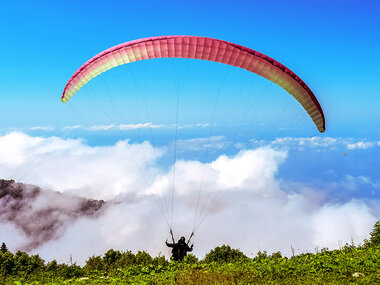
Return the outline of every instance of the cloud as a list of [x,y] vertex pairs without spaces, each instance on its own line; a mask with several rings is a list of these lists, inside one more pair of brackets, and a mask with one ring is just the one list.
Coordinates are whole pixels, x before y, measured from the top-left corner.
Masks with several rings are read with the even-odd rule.
[[276,146],[300,150],[304,150],[307,148],[312,148],[321,150],[326,149],[335,149],[339,147],[344,147],[350,150],[357,149],[367,149],[372,147],[376,145],[380,145],[380,142],[372,141],[357,141],[353,138],[347,138],[335,137],[337,138],[329,137],[282,137],[276,139],[272,141],[268,141],[252,139],[250,141],[251,145],[256,146],[260,146],[268,144]]
[[345,148],[347,148],[347,144],[348,145],[355,142],[353,138],[329,137],[283,137],[281,138],[277,138],[272,141],[263,143],[262,141],[253,142],[252,145],[258,145],[269,144],[275,147],[283,147],[289,149],[304,151],[305,150],[321,151],[334,150]]
[[55,129],[53,127],[41,126],[33,126],[35,127],[31,127],[30,130],[37,130],[50,131]]
[[22,250],[30,251],[44,244],[61,236],[69,225],[82,216],[93,216],[97,214],[100,208],[104,205],[103,201],[90,200],[68,195],[62,195],[57,192],[47,191],[35,186],[15,182],[11,180],[0,180],[0,223],[12,224],[21,232],[17,235],[27,237],[27,241],[23,241]]
[[88,130],[93,131],[99,131],[118,130],[124,131],[129,130],[133,130],[145,128],[153,128],[151,129],[161,128],[164,126],[162,125],[158,125],[151,123],[153,122],[149,122],[147,123],[128,124],[112,125],[114,124],[106,125],[99,125],[88,127]]
[[[361,201],[353,200],[343,205],[326,205],[323,207],[312,216],[311,223],[314,232],[313,239],[315,244],[320,247],[336,248],[352,241],[356,244],[360,243],[365,238],[369,236],[364,233],[369,233],[370,229],[369,225],[373,224],[377,221],[371,214],[369,208]],[[346,239],[350,236],[350,240]]]
[[182,140],[177,140],[177,149],[180,151],[212,151],[210,152],[215,151],[226,148],[226,147],[230,145],[230,141],[229,143],[224,136],[210,136],[208,137],[198,138],[194,138]]
[[79,125],[75,125],[71,126],[67,126],[63,127],[64,130],[68,130],[79,129],[82,127]]
[[141,128],[150,128],[154,129],[156,128],[160,128],[163,126],[161,125],[156,125],[151,122],[147,123],[131,124],[122,124],[117,127],[118,129],[123,130],[133,130]]
[[[164,128],[176,128],[180,129],[185,128],[209,128],[212,126],[216,126],[216,124],[204,123],[190,124],[180,125],[172,124],[168,125],[160,124],[153,124],[151,121],[146,123],[124,124],[95,125],[87,127],[79,125],[65,126],[61,128],[64,130],[75,130],[80,129],[94,131],[102,131],[119,130],[124,131],[140,129],[149,128],[153,129]],[[17,129],[13,128],[8,130],[12,131],[33,130],[50,131],[55,129],[52,127],[40,126],[36,126],[28,129],[21,128]]]
[[97,125],[88,127],[88,130],[93,131],[105,131],[110,130],[115,128],[116,127],[112,124],[108,125]]
[[213,125],[209,123],[199,123],[195,124],[196,127],[207,128],[212,126],[216,126],[216,124],[213,124]]
[[[297,252],[312,251],[317,247],[338,248],[337,242],[350,242],[352,237],[357,244],[368,234],[376,220],[376,204],[358,200],[338,203],[330,201],[323,192],[298,183],[293,184],[285,190],[283,181],[278,176],[279,170],[290,154],[286,151],[269,145],[249,150],[242,149],[234,156],[221,155],[207,164],[196,160],[179,160],[167,170],[159,169],[156,158],[164,155],[163,149],[153,148],[150,143],[132,144],[127,140],[108,146],[88,146],[81,140],[63,139],[56,137],[41,138],[18,133],[11,133],[0,137],[0,177],[11,178],[70,195],[76,194],[93,199],[105,199],[109,204],[98,217],[81,216],[74,220],[69,218],[70,224],[59,231],[59,235],[40,245],[33,251],[48,260],[55,259],[66,262],[70,253],[81,265],[92,254],[101,254],[111,248],[122,250],[145,250],[155,255],[160,252],[169,257],[170,251],[163,243],[168,236],[166,223],[172,223],[176,238],[180,235],[189,235],[194,226],[200,225],[194,238],[196,255],[201,257],[216,245],[227,244],[239,248],[249,255],[254,254],[259,250],[279,251],[289,255],[291,246],[295,247]],[[10,231],[1,236],[11,249],[24,248],[32,239],[24,234],[17,223],[8,219],[0,227]],[[43,203],[32,202],[32,209],[25,207],[23,215],[43,209],[42,205],[56,205],[55,199],[44,199]],[[366,177],[354,177],[356,188],[367,183],[377,183]],[[223,137],[214,137],[215,145],[225,141]],[[203,139],[191,143],[200,145],[208,144]]]
[[375,189],[380,189],[380,182],[373,181],[371,178],[364,176],[351,176],[353,175],[346,174],[343,178],[339,184],[342,187],[349,190],[356,191],[361,189],[363,185],[369,185]]
[[280,151],[276,151],[267,147],[249,151],[242,151],[232,158],[223,155],[211,163],[211,167],[219,171],[218,183],[221,188],[230,189],[238,188],[239,189],[248,189],[258,191],[265,193],[269,190],[278,188],[278,183],[274,178],[277,172],[279,165],[285,161],[287,155],[286,152]]
[[374,146],[376,144],[373,142],[368,142],[358,141],[360,142],[352,143],[347,144],[347,148],[351,150],[356,149],[367,149]]
[[151,129],[161,128],[164,126],[162,125],[158,125],[151,123],[153,122],[149,122],[147,123],[127,124],[122,124],[116,125],[112,124],[106,125],[96,125],[88,127],[87,129],[91,131],[102,131],[115,130],[119,130],[123,131],[140,129],[145,128],[153,128]]
[[21,133],[11,133],[0,138],[0,177],[20,181],[56,191],[75,193],[87,197],[97,199],[110,199],[121,193],[128,192],[138,192],[148,184],[152,182],[153,175],[156,175],[155,160],[161,153],[160,149],[154,149],[147,141],[140,144],[129,144],[127,140],[119,142],[112,146],[91,147],[84,144],[83,140],[75,139],[61,139],[57,137],[42,138],[29,136]]
[[342,142],[342,139],[337,138],[325,137],[309,137],[311,138],[304,137],[296,138],[288,137],[285,137],[281,138],[276,138],[273,142],[272,140],[271,144],[276,145],[281,145],[297,147],[316,147],[321,148],[330,147]]

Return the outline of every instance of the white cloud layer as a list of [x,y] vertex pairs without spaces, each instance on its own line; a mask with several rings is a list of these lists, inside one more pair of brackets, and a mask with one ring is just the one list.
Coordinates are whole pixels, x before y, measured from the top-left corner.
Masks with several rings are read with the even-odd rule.
[[273,146],[282,146],[287,148],[291,148],[301,150],[308,148],[312,148],[321,150],[329,148],[330,149],[335,149],[342,146],[349,150],[362,149],[367,149],[376,146],[380,146],[380,141],[375,141],[359,140],[352,138],[347,138],[335,137],[337,138],[329,137],[281,137],[268,142],[263,140],[250,139],[251,145],[264,145],[269,144]]
[[367,149],[374,146],[376,144],[373,142],[367,142],[359,141],[359,142],[347,144],[347,148],[351,150],[356,149]]
[[68,126],[63,128],[66,130],[81,128],[86,129],[92,131],[98,131],[119,130],[123,130],[121,131],[129,130],[144,129],[149,128],[153,129],[164,128],[176,128],[180,129],[185,128],[207,128],[213,126],[215,126],[215,124],[206,123],[190,124],[181,125],[177,124],[171,124],[167,125],[159,124],[154,124],[151,122],[146,122],[148,123],[125,124],[121,124],[117,125],[113,124],[105,125],[96,125],[88,127],[74,126]]
[[229,143],[226,140],[224,136],[208,136],[210,137],[196,138],[180,140],[177,140],[177,146],[178,150],[191,151],[202,151],[207,150],[211,152],[215,150],[219,150],[224,148],[228,146]]
[[[53,258],[65,263],[71,254],[81,264],[92,254],[101,254],[111,248],[123,250],[146,250],[155,256],[160,252],[169,256],[170,250],[164,246],[165,239],[169,237],[166,224],[161,215],[157,202],[168,206],[162,209],[170,222],[171,192],[174,186],[173,228],[177,234],[190,234],[194,221],[194,216],[197,212],[199,220],[209,214],[195,236],[195,254],[201,257],[212,248],[224,243],[241,249],[249,255],[259,250],[278,251],[289,254],[292,245],[298,252],[313,251],[315,247],[335,248],[347,242],[359,243],[368,234],[376,220],[369,206],[362,201],[352,200],[345,204],[329,203],[324,198],[315,198],[322,194],[315,190],[300,186],[292,192],[284,191],[281,186],[282,182],[277,176],[279,167],[287,158],[288,152],[267,146],[251,150],[242,150],[234,157],[221,156],[208,164],[197,161],[179,161],[166,173],[157,169],[156,158],[164,153],[161,149],[154,149],[150,143],[130,144],[126,141],[121,141],[111,146],[88,147],[83,141],[50,137],[46,138],[29,136],[22,133],[11,133],[0,137],[0,177],[37,185],[52,190],[73,193],[90,198],[118,201],[108,206],[103,215],[96,219],[82,218],[75,221],[60,238],[52,240],[35,250],[48,260]],[[21,248],[28,238],[11,224],[0,224],[1,229],[6,229],[7,233],[1,232],[1,238],[13,249]],[[216,138],[211,143],[218,144],[223,140]],[[213,198],[221,198],[218,203],[212,204]],[[319,141],[324,144],[330,141]]]
[[376,189],[380,189],[380,182],[376,181],[374,181],[370,178],[366,176],[351,176],[353,175],[346,174],[339,184],[339,185],[344,187],[344,189],[346,189],[354,191],[359,191],[362,185],[369,185],[373,188]]
[[30,130],[35,130],[50,131],[55,129],[53,127],[43,126],[35,126],[30,128],[32,129]]
[[296,146],[301,147],[317,147],[321,148],[326,147],[330,147],[338,144],[343,142],[343,139],[339,138],[323,137],[304,137],[296,138],[288,137],[284,137],[282,138],[278,138],[271,142],[271,144],[276,145]]
[[162,127],[162,125],[158,125],[151,123],[153,122],[149,122],[147,123],[127,124],[113,125],[115,124],[105,125],[97,125],[88,127],[88,130],[93,131],[98,131],[117,130],[134,130],[144,128],[151,128],[153,129]]

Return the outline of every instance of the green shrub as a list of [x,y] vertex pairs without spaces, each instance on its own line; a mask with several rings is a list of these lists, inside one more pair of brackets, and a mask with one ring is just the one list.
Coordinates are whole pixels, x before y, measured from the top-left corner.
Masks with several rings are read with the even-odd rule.
[[84,265],[84,270],[89,271],[95,271],[95,270],[99,271],[104,269],[104,264],[102,259],[101,256],[94,256],[96,255],[92,256],[86,261],[85,267]]
[[193,264],[198,263],[199,259],[193,254],[189,254],[185,256],[183,262],[190,264]]
[[156,266],[166,266],[170,263],[166,260],[165,256],[161,255],[158,256],[153,258],[152,260],[152,264]]
[[66,279],[77,278],[83,276],[85,273],[83,269],[79,266],[75,264],[70,265],[70,266],[66,264],[60,264],[59,266],[58,264],[58,268],[57,272],[58,274]]
[[266,251],[261,252],[260,250],[254,258],[254,260],[258,261],[263,260],[268,258],[268,255]]
[[282,255],[280,251],[276,251],[278,252],[273,253],[268,257],[272,259],[277,259],[282,258]]
[[238,249],[233,249],[228,245],[222,245],[221,247],[217,247],[209,252],[205,257],[204,260],[205,263],[210,263],[214,262],[221,263],[228,263],[242,261],[246,261],[250,259],[243,253]]
[[14,264],[15,268],[14,268],[16,272],[23,272],[27,274],[31,274],[32,273],[43,269],[44,267],[44,260],[39,257],[39,255],[35,255],[29,256],[27,253],[19,251],[14,255]]
[[126,252],[122,252],[121,256],[118,260],[116,264],[117,267],[120,268],[125,268],[131,266],[136,263],[136,258],[134,254],[130,251],[124,251]]
[[153,258],[147,252],[143,251],[138,251],[135,256],[135,260],[136,264],[147,265],[152,263]]
[[119,259],[120,259],[122,255],[120,251],[116,251],[112,249],[111,249],[106,252],[104,258],[103,256],[103,261],[107,264],[109,265],[114,263],[115,262]]
[[56,260],[53,260],[47,264],[45,268],[46,271],[53,271],[53,272],[57,270],[58,266],[58,264]]
[[12,253],[8,251],[4,253],[2,252],[0,252],[0,274],[3,275],[9,275],[13,274],[15,267],[14,257]]

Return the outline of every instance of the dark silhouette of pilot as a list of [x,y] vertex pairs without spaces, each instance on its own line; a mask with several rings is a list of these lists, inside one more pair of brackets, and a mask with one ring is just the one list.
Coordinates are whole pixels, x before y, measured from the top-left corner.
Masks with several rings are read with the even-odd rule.
[[178,241],[178,243],[168,243],[167,241],[165,242],[167,246],[172,248],[172,259],[175,261],[182,261],[185,256],[186,256],[187,252],[191,252],[193,250],[193,246],[192,244],[190,248],[188,245],[185,241],[185,237],[182,236]]

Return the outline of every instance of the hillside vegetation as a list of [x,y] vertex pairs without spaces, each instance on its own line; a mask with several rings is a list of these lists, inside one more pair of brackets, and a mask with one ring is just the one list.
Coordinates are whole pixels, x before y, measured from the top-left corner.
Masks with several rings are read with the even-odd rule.
[[12,253],[8,251],[4,242],[0,251],[0,284],[380,284],[380,222],[376,222],[369,241],[359,246],[347,245],[338,250],[329,250],[325,249],[316,253],[305,253],[288,258],[282,256],[280,252],[274,253],[269,255],[265,252],[259,252],[255,258],[246,257],[239,249],[233,249],[227,245],[217,247],[209,252],[203,260],[199,260],[193,255],[186,256],[183,262],[167,261],[164,256],[151,257],[147,252],[139,252],[135,254],[130,251],[123,252],[112,250],[107,251],[103,256],[91,256],[83,267],[76,265],[59,264],[54,260],[46,264],[38,255],[30,256],[23,252]]

